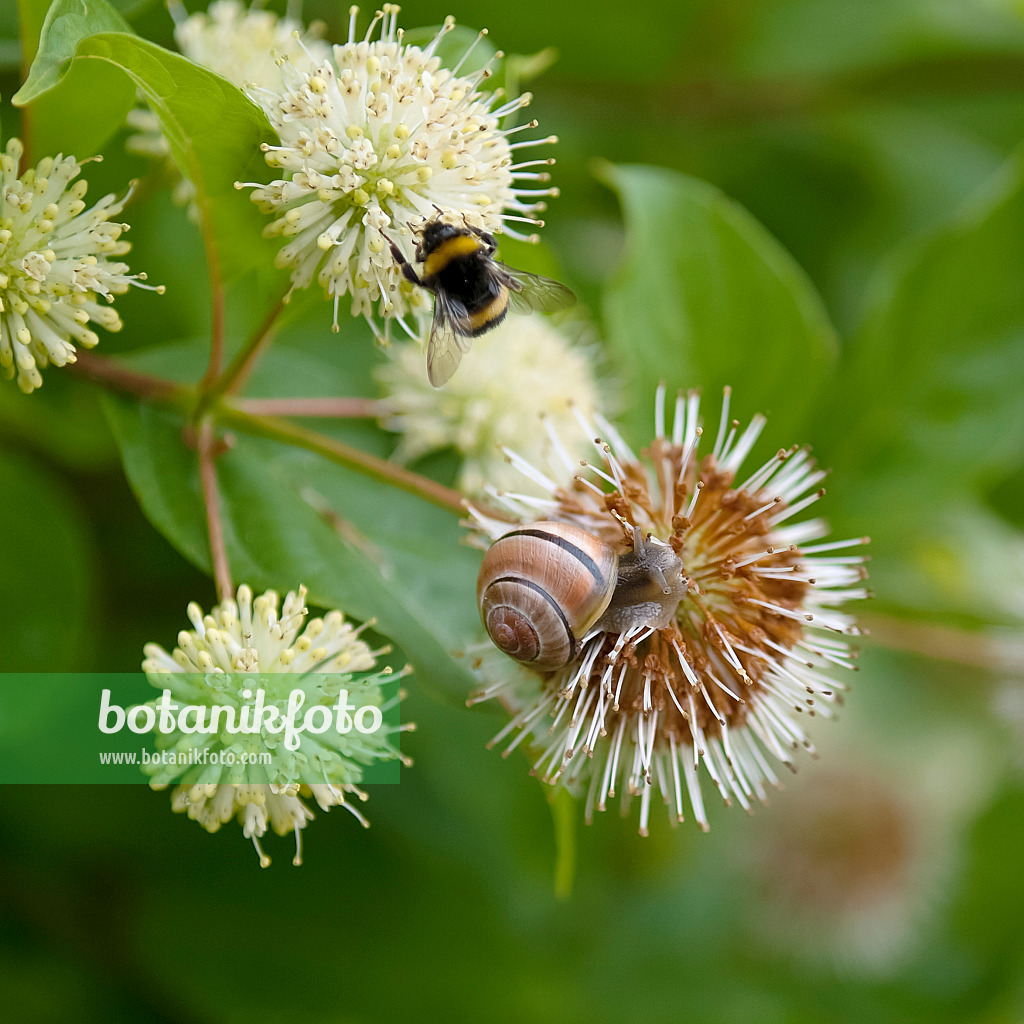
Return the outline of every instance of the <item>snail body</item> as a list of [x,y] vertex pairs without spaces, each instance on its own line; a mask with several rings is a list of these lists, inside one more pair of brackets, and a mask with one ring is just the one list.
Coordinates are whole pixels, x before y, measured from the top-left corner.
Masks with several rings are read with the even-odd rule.
[[578,527],[565,523],[541,521],[517,528],[497,539],[486,553],[478,578],[477,595],[481,618],[490,638],[504,653],[538,671],[554,671],[576,658],[582,640],[591,629],[623,633],[636,626],[667,626],[687,589],[681,562],[669,546],[634,529],[634,549],[620,555],[610,544]]

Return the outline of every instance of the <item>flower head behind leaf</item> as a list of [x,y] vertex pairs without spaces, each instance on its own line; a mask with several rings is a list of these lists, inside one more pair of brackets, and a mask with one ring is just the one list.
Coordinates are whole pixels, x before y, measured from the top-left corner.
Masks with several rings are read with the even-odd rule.
[[[640,798],[640,832],[646,835],[652,798],[659,793],[674,821],[683,820],[687,803],[700,827],[709,827],[700,779],[702,767],[724,800],[749,808],[778,782],[773,761],[795,770],[793,752],[814,749],[801,720],[831,716],[843,688],[832,673],[852,666],[846,637],[858,633],[851,618],[835,609],[847,600],[864,597],[862,556],[843,552],[865,540],[817,543],[828,531],[822,520],[791,521],[825,493],[817,488],[823,477],[804,448],[781,450],[744,479],[737,474],[766,422],[759,416],[744,430],[728,414],[728,391],[712,452],[699,457],[702,432],[697,393],[677,396],[673,428],[666,433],[664,388],[657,395],[655,439],[640,458],[600,416],[588,430],[596,456],[568,489],[560,487],[514,453],[508,453],[523,474],[548,491],[546,500],[495,495],[507,516],[524,525],[541,520],[572,524],[613,547],[621,559],[643,542],[659,555],[658,579],[634,582],[641,597],[629,611],[607,606],[620,620],[601,618],[579,639],[569,663],[553,671],[533,673],[484,658],[485,688],[471,700],[499,696],[514,716],[495,740],[514,734],[509,750],[525,741],[535,749],[533,772],[548,783],[586,791],[587,818],[614,798]],[[515,527],[481,509],[471,510],[480,539],[495,540]],[[500,582],[520,574],[519,565],[506,565]]]
[[284,57],[299,67],[311,67],[328,56],[331,47],[319,38],[323,28],[322,22],[307,27],[290,17],[279,17],[255,4],[247,8],[240,0],[214,0],[206,11],[187,16],[184,11],[176,17],[174,38],[182,53],[193,61],[215,72],[240,87],[274,88],[280,81],[279,62]]
[[106,196],[89,209],[85,204],[86,181],[76,180],[82,165],[72,156],[45,157],[36,167],[18,174],[24,146],[17,138],[11,138],[0,158],[0,368],[8,379],[16,377],[19,388],[27,393],[42,385],[41,370],[50,365],[61,366],[74,362],[76,346],[91,348],[100,341],[92,326],[97,325],[116,333],[123,323],[110,304],[131,285],[145,281],[145,274],[128,274],[128,265],[113,258],[127,254],[131,245],[120,237],[129,226],[111,219],[121,213],[128,197]]
[[[285,710],[292,689],[303,688],[308,705],[333,706],[343,686],[361,705],[388,707],[380,687],[392,670],[376,668],[376,656],[386,651],[372,651],[339,610],[308,621],[304,588],[287,594],[282,605],[273,590],[254,599],[251,589],[243,584],[234,599],[222,602],[207,615],[193,602],[187,610],[194,629],[180,631],[173,653],[156,644],[146,644],[142,667],[155,687],[167,689],[185,705],[227,705],[240,709],[252,705],[256,680],[265,693],[266,706]],[[315,766],[304,756],[297,757],[267,736],[182,733],[161,737],[162,749],[188,751],[198,747],[213,752],[226,748],[237,754],[272,751],[271,767],[262,770],[270,782],[257,783],[249,770],[204,765],[186,770],[157,765],[149,769],[154,789],[179,781],[172,795],[173,810],[186,813],[211,833],[235,816],[242,825],[244,836],[252,839],[264,867],[271,863],[258,842],[269,826],[280,835],[294,833],[296,840],[295,864],[301,863],[301,831],[314,814],[301,797],[312,797],[324,811],[341,804],[365,826],[369,823],[347,798],[368,799],[358,786],[369,763],[402,757],[386,729],[369,734],[327,732],[316,737]],[[301,768],[306,775],[314,768],[323,776],[323,784],[293,781]]]
[[552,189],[522,189],[521,181],[546,180],[546,173],[527,170],[548,160],[516,162],[515,150],[546,140],[509,142],[513,129],[501,128],[501,119],[528,104],[528,94],[495,106],[496,96],[480,91],[489,68],[465,76],[459,73],[465,57],[452,69],[444,68],[435,50],[455,23],[450,17],[426,47],[406,45],[397,26],[398,6],[385,3],[361,38],[356,32],[356,8],[352,8],[348,42],[333,48],[333,61],[320,61],[310,71],[284,58],[281,63],[283,86],[274,92],[254,88],[250,94],[266,110],[280,137],[280,146],[265,146],[267,164],[284,173],[270,184],[250,183],[253,201],[274,218],[264,233],[285,240],[277,265],[291,269],[292,288],[306,288],[315,278],[334,301],[336,330],[339,298],[351,294],[353,315],[372,318],[376,311],[388,322],[426,310],[429,296],[403,279],[385,240],[386,231],[412,259],[411,230],[441,209],[480,229],[519,235],[509,224],[539,225],[536,215],[545,205],[537,197],[555,194]]
[[490,334],[476,339],[459,372],[442,391],[431,386],[423,373],[424,351],[415,342],[396,345],[389,350],[389,361],[378,370],[388,413],[384,425],[402,436],[393,458],[406,462],[432,451],[453,446],[463,459],[457,484],[464,493],[482,497],[490,488],[538,491],[537,485],[523,477],[505,456],[502,445],[512,445],[524,458],[537,465],[553,465],[556,444],[578,460],[590,447],[584,425],[600,408],[600,390],[593,368],[594,350],[586,345],[574,345],[541,315],[509,319]]
[[[240,88],[248,84],[268,89],[280,81],[279,59],[286,56],[296,67],[305,68],[327,57],[330,47],[318,37],[323,25],[311,25],[308,29],[290,17],[279,18],[275,13],[262,9],[256,2],[248,8],[239,0],[215,0],[208,9],[190,15],[180,3],[168,3],[175,20],[174,38],[182,54],[198,64],[220,75]],[[171,158],[171,151],[156,114],[146,106],[141,105],[128,112],[127,124],[135,132],[126,139],[126,148],[131,152],[154,159],[166,161],[176,180],[174,200],[182,206],[194,199],[194,190],[189,180],[180,178]]]

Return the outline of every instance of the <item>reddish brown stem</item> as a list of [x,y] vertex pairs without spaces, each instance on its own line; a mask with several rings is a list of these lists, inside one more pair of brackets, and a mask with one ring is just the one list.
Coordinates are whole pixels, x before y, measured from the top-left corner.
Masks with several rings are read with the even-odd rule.
[[223,532],[219,503],[219,495],[216,477],[213,423],[211,419],[207,418],[200,423],[198,437],[198,454],[200,479],[206,514],[212,566],[214,579],[219,601],[230,600],[234,595]]
[[258,416],[282,416],[320,418],[376,418],[382,414],[381,404],[377,400],[359,397],[300,397],[296,398],[250,398],[238,400],[230,404],[246,413]]
[[202,390],[208,390],[214,383],[220,374],[223,361],[224,337],[224,291],[218,263],[215,257],[210,256],[210,276],[212,292],[211,319],[211,348],[207,369],[201,384]]
[[216,412],[219,420],[246,432],[317,453],[334,462],[401,489],[457,514],[465,512],[466,500],[461,493],[405,468],[283,419],[255,416],[231,405],[221,405]]
[[915,622],[882,615],[860,614],[857,619],[867,627],[873,640],[885,646],[931,658],[998,672],[1019,671],[1024,667],[1024,638],[1008,638],[988,630],[967,630],[949,626]]
[[211,398],[237,393],[244,385],[259,359],[273,338],[276,321],[285,304],[283,297],[274,305],[261,323],[236,355],[222,375],[206,389]]
[[186,401],[192,389],[180,384],[123,367],[109,359],[79,350],[76,354],[76,362],[69,366],[70,371],[95,382],[111,391],[132,393],[143,399],[182,405]]

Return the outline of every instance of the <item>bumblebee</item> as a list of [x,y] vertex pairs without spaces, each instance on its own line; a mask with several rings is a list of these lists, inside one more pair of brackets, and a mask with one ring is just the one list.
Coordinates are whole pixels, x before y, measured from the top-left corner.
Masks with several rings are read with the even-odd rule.
[[422,226],[414,260],[423,265],[419,275],[394,243],[388,239],[392,255],[407,280],[431,292],[434,297],[434,311],[427,352],[427,374],[432,387],[439,388],[451,378],[474,338],[498,326],[510,310],[522,313],[534,311],[551,312],[575,303],[575,294],[556,281],[510,268],[494,259],[497,244],[493,235],[468,225],[456,226],[437,216]]

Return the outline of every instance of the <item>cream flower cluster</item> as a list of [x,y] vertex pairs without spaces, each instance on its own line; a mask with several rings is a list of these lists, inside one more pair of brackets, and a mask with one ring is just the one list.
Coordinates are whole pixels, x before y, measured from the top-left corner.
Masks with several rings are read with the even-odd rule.
[[[292,289],[306,288],[315,278],[334,302],[334,330],[341,296],[352,295],[352,314],[373,321],[375,312],[385,317],[385,337],[392,319],[399,319],[412,337],[420,332],[401,318],[427,310],[430,296],[404,280],[388,248],[385,232],[413,259],[412,232],[440,209],[478,228],[524,237],[508,226],[515,221],[539,227],[536,215],[545,205],[538,197],[555,194],[554,189],[522,189],[521,181],[547,180],[547,172],[529,170],[550,160],[515,163],[514,150],[554,139],[510,143],[509,137],[517,128],[502,129],[501,119],[530,102],[528,94],[495,107],[495,95],[482,92],[479,86],[490,73],[487,67],[467,76],[458,74],[467,54],[453,69],[443,68],[435,50],[455,24],[450,17],[427,47],[404,45],[397,24],[398,6],[385,4],[361,39],[356,34],[356,8],[352,8],[348,42],[333,48],[333,61],[321,61],[311,71],[286,59],[282,61],[283,90],[250,90],[280,134],[280,146],[265,146],[267,164],[284,173],[271,183],[237,183],[254,189],[252,199],[273,219],[264,234],[287,240],[276,261],[281,268],[290,268]],[[370,40],[379,25],[379,38]]]
[[[584,424],[600,409],[600,390],[593,371],[594,351],[585,345],[573,345],[541,315],[509,319],[492,332],[474,340],[473,350],[464,357],[459,372],[442,391],[431,386],[423,371],[423,352],[415,343],[403,343],[388,350],[391,357],[377,372],[384,391],[385,427],[402,435],[393,458],[403,463],[440,448],[454,447],[463,459],[457,485],[466,494],[479,497],[493,490],[525,490],[539,495],[543,490],[522,476],[503,453],[507,444],[536,466],[561,467],[565,457],[574,465],[591,448]],[[556,457],[555,448],[559,445],[566,456]]]
[[73,156],[44,157],[37,166],[18,175],[23,146],[19,139],[10,139],[0,159],[0,368],[8,379],[17,378],[18,388],[27,393],[42,385],[41,370],[49,365],[62,366],[75,361],[76,345],[91,349],[100,340],[90,325],[98,325],[109,331],[119,331],[123,322],[110,305],[116,296],[145,280],[145,274],[129,275],[127,264],[112,259],[128,252],[131,244],[120,239],[128,225],[111,220],[121,212],[127,199],[108,194],[88,210],[84,198],[88,187],[84,180],[75,181],[82,166]]
[[[177,646],[170,653],[158,644],[146,644],[142,667],[155,687],[168,688],[186,704],[232,704],[240,707],[251,702],[253,673],[258,673],[258,685],[266,691],[266,706],[286,707],[289,693],[296,685],[304,689],[308,704],[333,705],[343,685],[361,705],[372,704],[388,709],[379,687],[391,669],[376,670],[376,656],[385,651],[372,651],[338,610],[306,622],[305,587],[286,595],[282,604],[273,590],[254,598],[250,587],[242,585],[234,600],[223,601],[207,615],[193,602],[186,611],[194,629],[179,632]],[[292,831],[296,839],[295,864],[301,863],[301,831],[314,814],[301,797],[312,797],[323,810],[343,805],[366,827],[369,823],[347,798],[368,799],[358,787],[366,764],[402,757],[386,733],[326,735],[318,737],[316,770],[323,775],[324,783],[302,784],[284,779],[262,783],[229,781],[239,777],[237,769],[204,766],[180,771],[157,766],[151,769],[153,789],[181,778],[172,795],[172,808],[197,821],[211,834],[234,816],[242,825],[244,835],[252,840],[264,867],[270,863],[259,842],[269,827],[282,836]],[[281,772],[293,774],[304,766],[269,739],[248,736],[243,743],[230,736],[230,750],[248,754],[273,749],[275,770],[267,770],[271,779]],[[174,733],[168,738],[173,750],[189,750],[205,737]],[[221,735],[208,735],[204,745],[212,749],[226,746]]]

